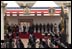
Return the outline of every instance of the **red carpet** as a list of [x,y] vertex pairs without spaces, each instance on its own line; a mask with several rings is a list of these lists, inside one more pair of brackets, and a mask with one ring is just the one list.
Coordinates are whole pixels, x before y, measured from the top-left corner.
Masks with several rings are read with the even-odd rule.
[[[29,38],[29,33],[23,34],[25,33],[19,33],[19,37],[22,38]],[[43,38],[45,36],[40,33],[34,33],[34,36],[37,38]],[[15,32],[14,34],[13,34],[15,38],[16,36]],[[48,37],[49,37],[49,36],[48,35]]]

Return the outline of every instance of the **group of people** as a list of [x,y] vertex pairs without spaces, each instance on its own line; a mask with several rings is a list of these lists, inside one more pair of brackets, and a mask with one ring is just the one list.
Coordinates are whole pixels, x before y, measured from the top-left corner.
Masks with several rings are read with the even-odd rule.
[[[60,41],[59,37],[53,36],[52,35],[49,37],[47,36],[47,32],[44,37],[39,39],[36,38],[32,32],[29,36],[28,42],[27,45],[28,43],[27,48],[66,48],[68,47],[61,42]],[[16,41],[13,39],[8,39],[7,43],[6,41],[5,44],[3,43],[2,47],[3,46],[2,48],[25,48],[24,45],[23,40],[22,42],[19,36],[16,36]],[[3,45],[5,45],[6,43],[6,46]],[[6,38],[6,40],[7,40],[7,39]],[[62,43],[62,44],[61,45],[61,43]],[[16,44],[16,47],[15,46]]]
[[[19,32],[21,32],[25,34],[27,33],[26,30],[27,28],[28,32],[29,34],[30,32],[29,37],[28,42],[29,40],[27,47],[28,48],[36,48],[36,44],[40,45],[37,47],[40,48],[53,48],[66,47],[66,45],[65,47],[62,43],[62,45],[58,43],[62,42],[60,43],[66,42],[62,39],[65,39],[63,38],[64,34],[63,37],[61,33],[59,37],[56,33],[57,31],[57,26],[58,28],[60,33],[62,29],[61,26],[61,24],[58,25],[58,27],[56,23],[53,25],[52,23],[50,24],[48,23],[47,25],[43,24],[45,25],[39,24],[41,25],[35,24],[37,25],[32,24],[32,25],[26,28],[26,26],[25,25],[21,27],[20,25],[15,25],[17,24],[13,25],[12,23],[11,27],[9,24],[7,28],[8,32],[7,30],[8,33],[5,35],[5,39],[6,43],[5,41],[6,45],[6,48],[13,48],[14,46],[14,42],[17,48],[24,48],[24,45],[19,36]],[[35,34],[33,34],[36,29],[37,34],[39,29],[40,33],[45,32],[47,30],[47,33],[46,33],[45,34],[44,39],[44,41],[41,37],[38,42],[37,39],[34,35]],[[50,32],[54,33],[53,32],[55,32],[54,35],[54,36],[51,34],[50,34],[50,38],[49,39],[47,35],[48,35],[49,32],[50,33]],[[16,41],[15,43],[14,38],[13,33],[16,33]],[[23,32],[21,31],[23,28]],[[43,31],[42,32],[42,30],[43,30]]]
[[60,32],[62,28],[60,24],[58,26],[55,22],[55,24],[50,23],[52,24],[47,23],[49,24],[43,24],[43,26],[40,22],[40,24],[35,24],[37,25],[33,24],[31,26],[27,26],[25,25],[21,26],[20,24],[18,25],[14,24],[16,25],[10,24],[12,25],[8,25],[7,30],[8,28],[8,32],[15,32],[18,33],[19,32],[28,33],[26,32],[30,33],[34,33],[34,32],[38,33],[38,32],[42,33],[47,32],[47,33],[52,32],[57,32],[58,28],[59,29],[59,33]]

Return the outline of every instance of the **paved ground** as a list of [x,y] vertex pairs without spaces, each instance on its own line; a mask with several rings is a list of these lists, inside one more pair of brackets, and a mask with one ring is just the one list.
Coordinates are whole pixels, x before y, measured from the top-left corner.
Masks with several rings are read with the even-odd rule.
[[[23,43],[25,48],[27,48],[28,40],[29,39],[21,39]],[[38,48],[39,44],[38,46],[38,42],[36,45],[36,48]],[[15,47],[13,48],[16,48],[16,45],[14,43]],[[38,40],[38,39],[37,38],[37,40]],[[16,40],[15,39],[15,41],[16,41]]]

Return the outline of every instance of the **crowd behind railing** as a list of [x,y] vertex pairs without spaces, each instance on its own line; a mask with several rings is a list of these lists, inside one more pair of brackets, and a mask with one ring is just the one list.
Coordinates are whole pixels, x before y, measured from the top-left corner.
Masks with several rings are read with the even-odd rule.
[[[47,23],[49,24],[42,24],[44,25],[40,24],[38,25],[37,23],[36,25],[32,24],[31,26],[27,26],[25,25],[21,26],[20,24],[18,25],[14,24],[16,25],[12,24],[7,26],[7,29],[5,33],[5,38],[4,36],[5,40],[3,42],[2,40],[1,47],[2,48],[14,48],[16,44],[16,48],[25,48],[25,47],[22,41],[21,40],[20,36],[19,38],[19,33],[21,33],[25,34],[29,33],[29,37],[28,42],[29,40],[27,47],[28,48],[68,48],[69,47],[68,44],[65,39],[66,38],[66,34],[65,36],[64,31],[62,31],[61,22],[58,26],[55,22],[55,24],[50,23],[52,24]],[[45,34],[44,37],[44,38],[37,39],[34,35],[33,33],[35,32],[38,33]],[[16,36],[14,39],[13,33],[17,34],[16,35]],[[50,33],[49,37],[50,36],[48,39],[48,33],[49,35]],[[16,38],[16,42],[15,40]]]

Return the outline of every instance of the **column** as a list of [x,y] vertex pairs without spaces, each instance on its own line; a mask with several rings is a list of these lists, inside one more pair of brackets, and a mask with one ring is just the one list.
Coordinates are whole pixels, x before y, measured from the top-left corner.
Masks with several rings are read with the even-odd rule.
[[2,1],[1,4],[1,40],[4,40],[4,21],[5,9],[5,5]]
[[68,7],[68,18],[69,16],[68,25],[68,43],[71,44],[71,7]]

